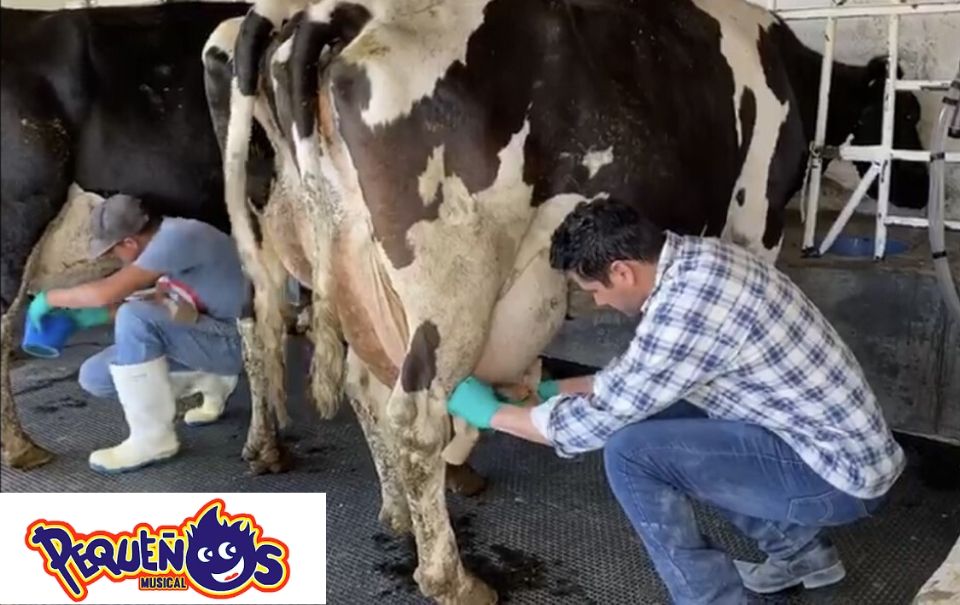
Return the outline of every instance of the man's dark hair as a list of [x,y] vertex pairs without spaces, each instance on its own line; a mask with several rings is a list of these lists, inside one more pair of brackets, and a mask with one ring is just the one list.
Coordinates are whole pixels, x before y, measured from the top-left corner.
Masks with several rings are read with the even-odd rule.
[[138,234],[139,235],[156,231],[159,227],[163,220],[164,216],[155,212],[148,210],[148,220]]
[[582,202],[567,216],[551,237],[550,263],[553,268],[565,272],[574,272],[584,280],[597,281],[609,286],[608,272],[611,264],[618,260],[631,260],[652,263],[659,257],[665,238],[664,231],[644,217],[635,207],[616,199],[606,199],[590,203]]

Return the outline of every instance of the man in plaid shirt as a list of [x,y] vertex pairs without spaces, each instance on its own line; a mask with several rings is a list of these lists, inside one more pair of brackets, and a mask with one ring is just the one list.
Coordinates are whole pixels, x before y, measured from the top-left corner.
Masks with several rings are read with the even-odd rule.
[[[580,205],[554,233],[550,261],[593,295],[596,302],[642,318],[627,351],[596,375],[540,384],[542,404],[532,408],[500,404],[490,387],[471,377],[460,384],[449,399],[448,410],[480,428],[491,428],[554,447],[561,457],[603,448],[606,473],[615,496],[646,545],[649,554],[675,602],[686,604],[742,603],[745,587],[766,594],[801,584],[810,589],[838,582],[846,574],[836,550],[821,533],[821,527],[847,524],[872,514],[904,468],[904,454],[893,438],[855,357],[819,311],[782,272],[740,247],[714,239],[681,236],[659,230],[624,203],[611,200]],[[710,504],[752,538],[769,557],[763,564],[736,561],[707,543],[698,529],[689,497]]]

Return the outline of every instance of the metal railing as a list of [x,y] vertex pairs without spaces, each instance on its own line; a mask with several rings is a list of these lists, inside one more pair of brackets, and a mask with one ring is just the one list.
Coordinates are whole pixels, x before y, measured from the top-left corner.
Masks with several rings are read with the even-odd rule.
[[[782,9],[778,0],[767,0],[766,7],[786,21],[825,19],[825,45],[821,70],[815,137],[811,145],[804,204],[804,230],[803,249],[806,254],[825,254],[831,247],[862,201],[871,185],[879,178],[879,186],[876,215],[874,258],[882,260],[885,254],[888,224],[922,228],[930,226],[926,218],[893,215],[889,210],[891,166],[893,160],[930,163],[930,151],[894,149],[893,134],[896,91],[928,91],[947,90],[951,80],[902,80],[898,78],[900,20],[902,16],[960,13],[960,4],[957,0],[924,2],[908,1],[847,5],[844,0],[832,0],[830,7]],[[825,147],[825,140],[837,23],[838,19],[885,16],[888,20],[888,70],[883,102],[882,136],[880,145],[868,146],[843,145],[833,148]],[[870,162],[871,166],[843,208],[819,246],[815,246],[816,225],[823,173],[823,161],[827,158],[837,158],[850,161]],[[944,162],[960,163],[960,152],[949,152],[944,155]],[[960,231],[960,221],[944,221],[945,228]]]

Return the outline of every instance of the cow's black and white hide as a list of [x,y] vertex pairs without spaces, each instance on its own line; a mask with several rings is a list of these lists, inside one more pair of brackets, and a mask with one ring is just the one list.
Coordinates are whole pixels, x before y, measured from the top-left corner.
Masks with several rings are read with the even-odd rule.
[[[565,279],[547,265],[550,234],[575,204],[608,196],[629,200],[665,229],[729,238],[772,260],[781,244],[785,205],[802,181],[807,141],[799,78],[784,64],[785,46],[799,42],[767,12],[745,3],[715,0],[657,2],[588,0],[325,0],[300,13],[296,5],[261,1],[244,20],[224,23],[211,37],[206,53],[210,89],[232,90],[232,102],[210,104],[217,122],[229,121],[225,152],[227,206],[244,262],[256,286],[255,316],[243,323],[255,414],[247,444],[257,463],[270,465],[277,450],[269,406],[283,401],[278,278],[284,268],[313,290],[315,354],[312,385],[318,406],[331,413],[342,373],[341,334],[349,344],[345,385],[370,445],[382,486],[381,519],[394,530],[414,532],[420,561],[414,577],[425,594],[445,603],[488,603],[495,598],[491,590],[463,569],[443,501],[443,452],[451,436],[444,403],[453,387],[469,373],[500,385],[518,381],[561,324],[567,300]],[[277,177],[266,207],[246,203],[243,177],[251,119],[263,127],[274,148]],[[217,79],[233,63],[234,81]]]
[[[780,26],[767,13],[745,4],[709,0],[671,3],[411,0],[397,2],[319,2],[303,14],[278,3],[260,3],[243,22],[226,22],[212,35],[205,54],[211,90],[224,65],[234,62],[233,104],[211,103],[215,123],[230,115],[225,157],[227,205],[244,262],[256,286],[255,316],[243,327],[256,413],[247,444],[262,463],[271,463],[274,432],[266,405],[282,402],[283,360],[277,309],[281,266],[314,290],[316,352],[313,385],[317,403],[330,412],[341,374],[340,334],[350,345],[345,384],[370,445],[382,483],[382,520],[398,531],[414,531],[420,563],[415,576],[424,593],[446,603],[486,603],[495,596],[461,566],[443,500],[444,468],[441,452],[451,436],[443,402],[455,384],[470,372],[497,384],[518,380],[560,325],[566,305],[566,283],[547,263],[551,231],[578,202],[612,195],[633,201],[659,224],[677,231],[728,237],[772,259],[781,242],[784,205],[802,176],[805,147],[801,116],[773,34]],[[242,178],[252,115],[265,130],[275,149],[277,179],[265,209],[246,202]]]

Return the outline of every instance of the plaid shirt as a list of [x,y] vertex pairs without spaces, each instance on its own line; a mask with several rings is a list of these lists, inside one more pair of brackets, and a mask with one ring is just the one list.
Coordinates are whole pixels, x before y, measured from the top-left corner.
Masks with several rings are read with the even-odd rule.
[[709,417],[758,424],[784,439],[813,470],[838,489],[865,499],[882,495],[891,487],[904,467],[904,454],[891,434],[857,360],[822,314],[792,281],[768,263],[733,244],[711,239],[684,237],[669,233],[657,267],[655,286],[643,309],[643,317],[626,352],[595,376],[592,395],[561,394],[533,409],[533,422],[563,457],[600,448],[618,429],[656,414],[682,399],[704,410]]

